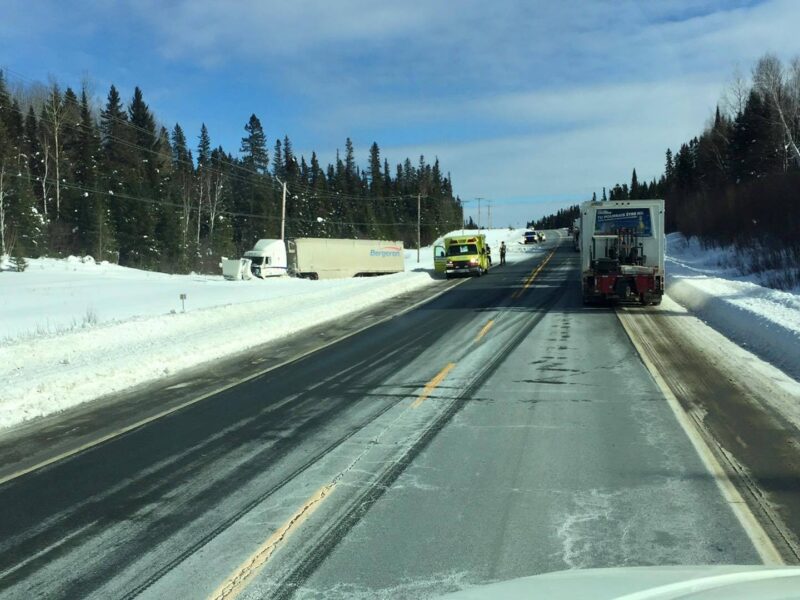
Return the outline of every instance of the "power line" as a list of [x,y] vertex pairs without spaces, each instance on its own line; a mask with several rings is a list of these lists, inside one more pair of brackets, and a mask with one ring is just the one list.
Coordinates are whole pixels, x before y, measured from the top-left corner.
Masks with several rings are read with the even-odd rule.
[[[87,193],[91,193],[115,199],[120,199],[159,206],[178,208],[182,210],[186,210],[191,213],[198,212],[198,207],[169,201],[130,195],[123,192],[105,191],[69,182],[61,182],[65,190],[71,189]],[[321,217],[324,223],[338,225],[369,226],[373,225],[382,226],[416,226],[415,221],[375,222],[334,221],[326,217]],[[224,210],[215,213],[220,216],[228,216],[234,218],[248,218],[271,221],[279,221],[280,217]],[[287,217],[286,221],[298,222],[319,223],[318,218],[310,218],[306,219],[295,217]],[[24,174],[17,173],[8,175],[21,179],[33,179],[38,182],[43,181],[42,177],[31,177]],[[55,180],[45,178],[46,183],[54,184]]]
[[[280,180],[277,175],[271,176],[267,173],[263,173],[246,167],[237,162],[223,158],[219,162],[250,175],[264,178],[277,188],[281,188],[283,185],[277,186],[270,180],[274,178]],[[101,117],[118,123],[132,130],[141,132],[158,140],[158,133],[139,126],[126,119],[110,116],[103,116],[101,110]],[[370,198],[338,191],[334,191],[338,198],[360,201],[376,199],[383,200],[406,199],[414,194],[374,197]],[[129,147],[138,149],[160,157],[159,151],[135,143],[127,140],[99,132],[107,138]],[[250,182],[246,178],[218,170],[211,167],[211,172],[243,182]],[[13,73],[17,78],[32,84],[40,83],[6,67],[1,72]],[[194,161],[181,159],[171,156],[172,161],[188,165],[195,169]],[[84,128],[83,124],[79,122],[74,125],[65,122],[64,125],[73,129]],[[56,124],[52,120],[39,116],[36,120],[47,122],[54,126]],[[294,181],[293,186],[297,184],[309,193],[310,188]],[[426,194],[421,197],[425,199],[436,199]],[[25,118],[20,108],[18,112],[21,117]],[[295,165],[299,162],[294,159]]]
[[[412,194],[408,194],[389,196],[375,196],[371,197],[350,195],[336,190],[316,190],[306,185],[299,193],[314,199],[327,199],[363,201],[375,201],[407,200],[416,197]],[[115,136],[105,136],[124,146],[150,153],[158,157],[163,155],[158,151]],[[202,172],[209,172],[242,183],[252,183],[248,178],[204,166]],[[281,181],[278,177],[251,171],[258,177],[260,182],[269,185],[276,191],[282,191],[282,186],[274,180]],[[188,165],[195,169],[193,162],[188,160],[177,159],[173,156],[169,156],[170,161]],[[83,132],[86,128],[81,122],[74,125],[65,122],[64,126],[75,130],[79,129]],[[56,125],[52,120],[41,116],[37,118],[38,122],[44,122]],[[427,200],[437,200],[434,196],[424,195],[421,197]],[[448,200],[443,197],[438,200]],[[20,116],[22,111],[17,111]]]

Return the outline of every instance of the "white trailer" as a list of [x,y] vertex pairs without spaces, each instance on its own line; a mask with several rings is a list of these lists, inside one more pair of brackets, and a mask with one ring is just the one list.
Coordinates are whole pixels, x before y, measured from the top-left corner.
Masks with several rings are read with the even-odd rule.
[[660,304],[664,291],[665,265],[664,200],[625,200],[624,201],[586,202],[581,205],[580,242],[582,291],[585,304],[606,299],[622,300],[637,300],[643,304]]
[[403,241],[363,240],[311,238],[294,238],[287,241],[287,264],[289,275],[314,279],[328,279],[389,274],[404,271]]
[[222,259],[221,266],[224,278],[233,280],[272,277],[284,275],[314,279],[326,279],[380,275],[404,271],[403,243],[398,241],[364,240],[309,238],[291,238],[286,243],[277,239],[263,239],[258,241],[252,250],[246,252],[241,259]]

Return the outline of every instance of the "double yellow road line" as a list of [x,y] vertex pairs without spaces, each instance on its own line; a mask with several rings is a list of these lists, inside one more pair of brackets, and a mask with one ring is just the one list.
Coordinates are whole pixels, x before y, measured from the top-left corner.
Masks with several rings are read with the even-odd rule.
[[522,287],[517,289],[511,296],[512,299],[517,299],[521,297],[541,271],[557,251],[554,249],[532,272],[524,283]]
[[[315,511],[334,490],[338,482],[338,478],[321,488],[304,502],[302,506],[276,531],[230,574],[222,584],[209,596],[209,600],[235,600],[247,586],[262,569],[280,547],[297,528]],[[425,386],[415,401],[411,404],[411,408],[416,408],[422,404],[444,380],[456,364],[451,362],[435,375]],[[492,320],[483,329],[481,336],[490,328]]]
[[436,376],[427,383],[418,397],[411,406],[412,408],[416,408],[421,405],[447,376],[449,373],[456,365],[451,362],[446,365]]
[[[210,600],[232,600],[238,596],[261,570],[285,541],[324,501],[335,489],[337,483],[335,479],[321,488],[303,503],[301,507],[276,531],[243,562],[234,571],[210,596]],[[425,386],[411,405],[414,409],[420,406],[446,378],[455,367],[457,363],[450,362],[435,375]],[[532,283],[555,253],[554,249],[531,273],[521,288],[517,289],[511,297],[515,299],[519,298]],[[493,318],[483,326],[476,336],[474,342],[480,342],[494,325]]]

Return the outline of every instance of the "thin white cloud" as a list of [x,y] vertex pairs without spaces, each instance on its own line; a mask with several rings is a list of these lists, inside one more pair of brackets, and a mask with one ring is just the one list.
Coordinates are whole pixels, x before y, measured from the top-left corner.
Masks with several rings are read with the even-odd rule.
[[[718,91],[715,84],[700,85],[695,82],[673,81],[654,86],[638,85],[586,88],[564,96],[565,110],[553,108],[557,95],[537,105],[550,107],[544,112],[551,118],[560,118],[577,113],[584,117],[587,124],[554,132],[536,132],[450,144],[415,145],[383,148],[384,155],[394,158],[422,153],[431,160],[436,155],[453,176],[457,191],[468,197],[481,196],[494,198],[547,197],[562,197],[566,194],[587,198],[615,180],[626,181],[632,168],[636,167],[640,178],[649,179],[659,176],[663,168],[665,148],[673,147],[695,135],[712,115]],[[531,103],[525,118],[538,119],[536,98],[514,97],[505,100],[512,106],[521,103],[520,113]],[[572,99],[580,98],[586,103],[572,109]]]

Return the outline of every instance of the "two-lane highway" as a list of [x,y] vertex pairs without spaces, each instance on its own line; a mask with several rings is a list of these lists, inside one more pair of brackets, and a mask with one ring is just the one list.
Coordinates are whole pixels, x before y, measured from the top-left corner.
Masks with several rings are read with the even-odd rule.
[[423,597],[475,583],[568,568],[642,564],[757,563],[760,556],[719,491],[630,342],[613,311],[580,307],[573,250],[552,245],[528,260],[493,269],[488,276],[467,281],[421,307],[68,458],[0,485],[0,590],[8,597],[336,597]]

